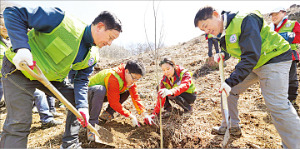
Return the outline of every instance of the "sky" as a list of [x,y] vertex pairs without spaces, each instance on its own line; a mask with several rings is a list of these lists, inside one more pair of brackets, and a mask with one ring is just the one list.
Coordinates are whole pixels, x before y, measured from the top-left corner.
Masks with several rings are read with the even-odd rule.
[[157,34],[157,43],[160,39],[166,46],[170,46],[187,41],[204,33],[197,28],[195,28],[193,23],[195,15],[200,8],[207,5],[213,6],[216,10],[220,12],[223,10],[235,12],[237,11],[244,12],[248,12],[252,10],[259,10],[263,14],[268,13],[275,8],[281,6],[288,9],[293,4],[299,5],[300,1],[213,1],[195,1],[177,1],[167,0],[161,1],[155,0],[154,2],[149,0],[143,1],[115,1],[117,0],[109,1],[98,0],[90,1],[73,1],[69,0],[57,1],[48,1],[44,0],[40,1],[37,0],[29,1],[24,0],[20,1],[4,0],[7,1],[12,2],[21,6],[30,7],[42,6],[49,7],[58,7],[67,12],[77,17],[89,25],[101,11],[109,11],[114,13],[121,20],[123,32],[120,35],[113,43],[114,44],[125,47],[133,44],[150,42],[154,42],[155,25],[153,7],[154,6],[156,10]]

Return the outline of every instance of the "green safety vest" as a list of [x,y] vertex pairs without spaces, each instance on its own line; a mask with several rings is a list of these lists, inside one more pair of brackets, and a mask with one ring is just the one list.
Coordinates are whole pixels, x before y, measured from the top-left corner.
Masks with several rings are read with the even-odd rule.
[[[8,48],[4,42],[0,41],[0,48],[1,46],[0,51],[0,70],[2,69],[2,62],[4,54],[7,49]],[[1,70],[0,72],[0,77],[2,77],[2,76]]]
[[[180,85],[181,85],[181,83],[184,73],[188,71],[189,70],[186,69],[182,70],[180,74],[180,78],[178,82],[175,81],[173,87],[170,86],[166,81],[162,81],[162,82],[167,89],[171,89],[176,87]],[[192,80],[191,79],[191,84],[188,90],[184,92],[190,93],[194,93],[195,91],[195,86]]]
[[[282,26],[278,32],[279,33],[288,32],[292,32],[294,28],[295,24],[296,21],[287,20],[287,22],[283,25],[285,26]],[[290,45],[292,50],[297,50],[298,47],[297,44],[293,44],[291,43]]]
[[[275,31],[271,31],[269,26],[267,25],[265,21],[263,21],[263,25],[260,34],[262,39],[261,52],[260,58],[257,64],[257,65],[253,68],[256,69],[262,66],[266,63],[271,59],[289,50],[291,48],[290,47],[289,43],[276,32]],[[237,14],[232,20],[228,26],[226,30],[225,40],[226,42],[226,48],[228,53],[237,58],[240,59],[241,51],[239,44],[239,39],[241,32],[241,26],[243,19],[248,15],[246,14]],[[262,18],[262,16],[259,11],[254,11],[253,13]]]
[[89,79],[90,80],[88,86],[91,87],[89,86],[101,85],[105,86],[108,91],[108,81],[111,75],[115,76],[117,78],[119,85],[119,91],[122,93],[129,89],[126,87],[124,87],[124,82],[120,76],[119,76],[117,72],[112,69],[105,69],[101,71],[96,74]]
[[[75,64],[72,64],[76,58],[79,48],[86,25],[86,24],[71,15],[65,14],[64,18],[60,24],[50,33],[44,33],[34,30],[36,29],[31,30],[28,34],[29,41],[28,42],[30,46],[33,59],[42,71],[46,77],[50,81],[63,81],[66,77],[71,69],[76,70],[84,69],[96,63],[97,61],[95,55],[90,54],[92,47],[84,60]],[[16,53],[9,49],[5,54],[8,59],[13,63],[12,60]],[[25,76],[31,80],[37,80],[25,71],[21,71]]]

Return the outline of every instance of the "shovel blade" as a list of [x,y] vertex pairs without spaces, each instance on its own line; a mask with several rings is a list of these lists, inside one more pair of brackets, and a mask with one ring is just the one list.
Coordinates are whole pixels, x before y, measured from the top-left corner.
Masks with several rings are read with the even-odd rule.
[[95,123],[95,128],[98,132],[101,135],[99,136],[95,135],[95,142],[98,143],[106,145],[113,147],[115,147],[114,142],[114,138],[112,133],[103,127],[96,124]]
[[227,127],[224,137],[222,145],[222,148],[226,148],[230,137],[229,128],[230,127]]

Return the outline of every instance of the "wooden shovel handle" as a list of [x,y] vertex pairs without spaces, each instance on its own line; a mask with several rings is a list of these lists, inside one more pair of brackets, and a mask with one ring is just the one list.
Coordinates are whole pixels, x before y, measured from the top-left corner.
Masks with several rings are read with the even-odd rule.
[[[31,69],[28,67],[27,63],[23,61],[23,62],[20,63],[20,66],[32,76],[35,78],[50,90],[56,97],[58,99],[65,105],[67,109],[68,109],[78,118],[79,118],[83,119],[82,115],[78,112],[76,108],[62,95],[50,82],[45,76],[41,70],[38,66],[39,65],[35,65],[34,67],[37,71],[37,73],[36,73]],[[91,132],[95,133],[99,138],[100,136],[100,135],[96,129],[89,123],[88,124],[87,128],[91,130]]]

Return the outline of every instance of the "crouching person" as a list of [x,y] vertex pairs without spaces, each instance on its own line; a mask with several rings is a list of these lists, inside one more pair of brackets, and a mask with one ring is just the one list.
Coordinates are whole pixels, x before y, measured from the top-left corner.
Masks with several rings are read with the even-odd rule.
[[[160,111],[160,99],[161,101],[161,105],[163,105],[165,110],[167,111],[165,116],[170,115],[172,108],[172,107],[169,101],[171,100],[173,101],[181,107],[183,108],[185,113],[190,112],[192,111],[192,107],[191,104],[193,104],[196,98],[195,86],[192,80],[192,76],[190,72],[182,67],[174,64],[176,63],[169,58],[164,58],[159,64],[162,69],[164,75],[161,81],[160,85],[160,89],[158,92],[158,99],[154,110],[151,116],[152,120]],[[144,122],[148,123],[146,118]]]
[[[99,124],[98,118],[100,114],[102,108],[103,102],[110,102],[106,110],[101,113],[103,114],[99,117],[104,121],[112,120],[114,117],[113,115],[115,111],[125,116],[126,117],[130,117],[134,126],[140,126],[137,120],[136,116],[122,106],[122,103],[128,99],[129,95],[131,95],[132,101],[138,113],[143,115],[145,117],[150,118],[144,111],[144,106],[143,106],[137,91],[137,87],[136,83],[145,73],[145,69],[143,64],[137,61],[129,60],[126,64],[122,64],[115,68],[102,70],[92,77],[90,79],[88,93],[89,110],[90,116],[89,122],[94,126],[95,124]],[[87,132],[88,140],[93,141],[95,138],[93,133],[88,130]]]

